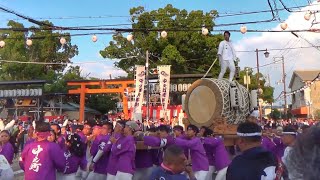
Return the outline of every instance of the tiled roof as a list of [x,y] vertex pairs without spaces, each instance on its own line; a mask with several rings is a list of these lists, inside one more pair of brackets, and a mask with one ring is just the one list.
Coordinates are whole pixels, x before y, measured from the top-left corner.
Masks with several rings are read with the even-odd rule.
[[291,88],[293,84],[294,79],[296,76],[300,78],[303,81],[309,81],[313,80],[319,75],[320,71],[320,70],[297,70],[295,71],[294,71],[290,81],[289,88]]
[[311,70],[307,71],[294,71],[294,73],[298,76],[304,81],[309,81],[314,79],[319,75],[320,71],[320,70]]

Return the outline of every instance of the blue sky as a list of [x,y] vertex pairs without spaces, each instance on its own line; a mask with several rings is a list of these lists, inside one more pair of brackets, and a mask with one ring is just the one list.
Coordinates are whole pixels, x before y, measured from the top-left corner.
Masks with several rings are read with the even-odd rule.
[[[115,24],[125,24],[129,23],[129,9],[133,7],[142,6],[148,11],[154,10],[164,6],[170,4],[179,9],[194,10],[201,10],[208,12],[213,9],[222,14],[233,12],[244,12],[270,9],[266,0],[172,0],[79,0],[56,0],[52,1],[30,0],[0,0],[0,5],[8,8],[24,15],[32,17],[36,19],[51,17],[51,18],[77,16],[85,17],[92,16],[104,16],[108,15],[119,16],[124,16],[126,17],[91,19],[48,19],[58,26],[77,26]],[[73,62],[79,62],[96,61],[102,63],[92,64],[86,64],[81,66],[87,74],[91,73],[90,76],[97,76],[101,78],[107,78],[109,74],[120,74],[122,72],[113,68],[113,61],[104,59],[99,56],[99,51],[103,49],[110,41],[112,35],[98,35],[98,40],[95,44],[91,40],[91,36],[72,37],[72,43],[78,45],[80,54],[72,59]],[[231,39],[237,44],[236,48],[243,50],[253,50],[256,48],[266,49],[264,48],[284,47],[287,42],[296,41],[291,35],[279,42],[279,37],[273,39],[273,36],[261,33],[247,33],[244,35],[240,33],[233,33]],[[271,18],[271,13],[265,13],[251,15],[230,17],[226,18],[219,18],[214,22],[217,24],[248,21],[265,20]],[[13,15],[6,13],[0,11],[0,27],[6,27],[7,19],[13,19],[23,23],[28,27],[31,24]],[[241,67],[255,65],[255,53],[240,53]],[[261,69],[262,72],[271,76],[272,80],[272,85],[275,86],[275,81],[278,81],[280,77],[280,68],[276,66],[273,70],[271,66],[270,68]],[[249,29],[272,29],[278,26],[280,22],[273,22],[271,23],[266,23],[247,25]],[[298,54],[291,54],[288,58],[288,74],[287,79],[289,82],[293,69],[305,66],[298,63],[291,63],[291,58]],[[283,0],[288,7],[307,4],[307,0]],[[283,21],[291,15],[285,11],[280,11],[279,15]],[[221,27],[217,27],[214,29],[239,29],[240,25],[235,26]],[[294,19],[291,24],[296,24],[303,20],[303,15],[299,15],[296,23]],[[275,97],[281,92],[281,87],[276,87]],[[283,55],[283,53],[275,53],[271,52],[270,56]],[[261,64],[268,62],[263,58],[261,53]],[[281,4],[277,1],[276,7],[282,8]],[[274,40],[266,45],[265,41],[272,39]],[[302,43],[299,41],[298,46]]]

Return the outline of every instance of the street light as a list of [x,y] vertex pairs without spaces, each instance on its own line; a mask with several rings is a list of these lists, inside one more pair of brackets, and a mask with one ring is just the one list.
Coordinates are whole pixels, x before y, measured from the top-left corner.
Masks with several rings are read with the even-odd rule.
[[258,98],[257,96],[257,102],[259,110],[259,119],[261,123],[262,118],[262,114],[260,105],[259,104],[260,93],[261,94],[263,93],[260,91],[260,87],[259,74],[260,74],[259,67],[259,52],[263,51],[265,52],[264,54],[265,58],[268,58],[270,54],[267,49],[263,50],[256,49],[256,56],[257,70],[257,74],[256,76],[258,88],[257,94]]

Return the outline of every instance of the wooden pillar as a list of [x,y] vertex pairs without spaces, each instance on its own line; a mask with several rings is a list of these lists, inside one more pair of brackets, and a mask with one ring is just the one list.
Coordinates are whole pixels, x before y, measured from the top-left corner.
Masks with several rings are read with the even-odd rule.
[[127,84],[125,83],[123,83],[122,85],[122,89],[123,88],[121,92],[122,92],[123,109],[124,115],[125,115],[125,119],[126,119],[130,118],[128,116],[128,100],[126,94],[124,93],[126,88],[127,88]]
[[85,85],[83,84],[81,84],[80,93],[80,101],[79,116],[79,123],[82,123],[84,120],[85,116],[84,112],[85,106]]
[[106,89],[106,85],[105,81],[101,81],[100,84],[100,88],[102,89]]

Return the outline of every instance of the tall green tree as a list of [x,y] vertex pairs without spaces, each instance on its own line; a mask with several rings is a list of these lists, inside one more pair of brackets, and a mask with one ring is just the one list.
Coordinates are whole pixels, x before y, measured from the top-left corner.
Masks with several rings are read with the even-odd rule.
[[112,110],[116,109],[116,104],[118,101],[117,97],[116,99],[115,96],[116,95],[111,95],[100,94],[96,95],[93,95],[87,99],[86,105],[89,107],[90,107],[97,110],[103,114],[105,114]]
[[[68,33],[60,33],[56,31],[48,30],[46,26],[42,26],[38,27],[30,27],[28,32],[7,30],[0,31],[1,39],[5,41],[5,46],[0,49],[0,60],[27,62],[63,63],[69,63],[71,58],[78,54],[78,49],[76,45],[72,45],[70,37]],[[1,65],[2,68],[0,72],[0,80],[27,80],[40,79],[49,80],[56,79],[58,74],[63,72],[66,66],[65,64],[61,65],[60,64],[46,65],[34,63],[35,64],[24,64],[8,62],[2,62]],[[10,20],[7,25],[11,28],[25,28],[23,24]],[[65,45],[62,46],[59,41],[59,37],[63,37],[67,40]],[[32,40],[32,45],[27,47],[26,43],[28,37]],[[53,24],[45,20],[44,23],[53,25]]]
[[277,109],[272,109],[271,113],[268,115],[270,118],[277,120],[281,118],[281,112]]
[[[121,68],[131,76],[135,65],[141,65],[145,64],[146,55],[146,50],[149,50],[150,67],[153,68],[159,65],[172,65],[171,73],[202,73],[206,71],[217,56],[217,49],[219,42],[224,39],[222,35],[213,35],[209,34],[206,36],[202,35],[201,30],[203,26],[211,30],[214,26],[214,20],[217,15],[216,11],[205,12],[198,10],[188,12],[184,9],[180,10],[169,4],[166,7],[155,10],[149,12],[145,11],[144,7],[135,7],[130,9],[130,13],[134,40],[130,42],[127,41],[126,34],[119,33],[113,36],[113,39],[105,49],[99,52],[105,58],[115,59],[120,61],[115,62],[115,66]],[[159,35],[163,29],[167,31],[167,37],[163,38]],[[219,71],[219,66],[214,66],[212,71],[216,76]]]
[[[262,98],[265,101],[269,103],[273,103],[274,101],[273,95],[274,91],[274,87],[272,87],[268,85],[266,85],[266,80],[262,73],[259,73],[258,76],[259,76],[259,80],[260,88],[261,88],[263,92],[261,96],[258,98]],[[244,85],[246,88],[246,84],[244,84],[244,77],[246,76],[247,72],[246,73],[246,68],[248,68],[248,76],[250,76],[250,80],[249,89],[250,90],[258,89],[257,73],[254,74],[251,68],[247,67],[245,67],[244,70],[241,70],[240,73],[239,83]]]
[[67,81],[74,80],[82,80],[85,78],[81,76],[80,66],[70,66],[66,72],[64,73],[59,73],[57,74],[55,79],[51,79],[50,81],[51,82],[46,84],[45,89],[46,92],[51,92],[51,93],[55,92],[60,93],[67,93],[70,88],[70,87],[67,86]]

